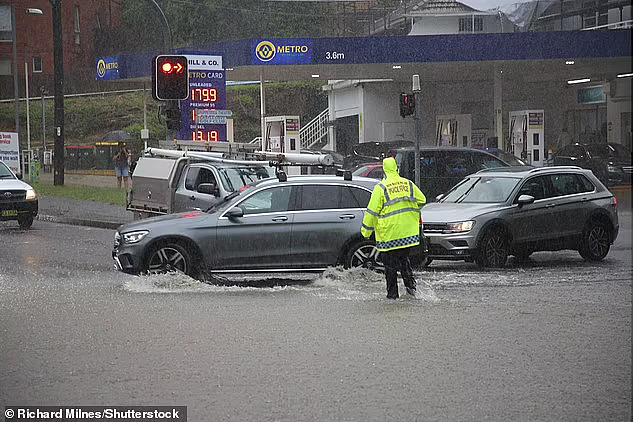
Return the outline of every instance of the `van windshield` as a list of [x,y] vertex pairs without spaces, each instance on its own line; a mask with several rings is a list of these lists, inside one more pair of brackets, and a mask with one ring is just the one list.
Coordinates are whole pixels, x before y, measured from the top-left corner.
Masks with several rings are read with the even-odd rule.
[[450,190],[446,196],[441,198],[440,202],[458,203],[462,202],[467,203],[502,203],[507,200],[521,179],[512,177],[488,176],[482,176],[480,177],[469,177],[464,179]]

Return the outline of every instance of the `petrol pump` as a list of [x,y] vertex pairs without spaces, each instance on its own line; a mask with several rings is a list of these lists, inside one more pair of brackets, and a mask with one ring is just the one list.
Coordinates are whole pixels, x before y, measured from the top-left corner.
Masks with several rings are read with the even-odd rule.
[[22,158],[21,162],[22,166],[21,170],[23,179],[26,180],[30,180],[31,176],[31,168],[33,160],[33,150],[22,150],[21,153]]
[[[283,116],[275,116],[265,117],[265,136],[263,144],[263,150],[268,152],[281,153],[300,153],[300,140],[299,136],[300,130],[300,121],[299,116],[291,116],[285,115]],[[301,171],[300,167],[296,167],[290,166],[285,172],[290,175],[299,175]]]
[[508,147],[513,154],[519,158],[534,166],[542,166],[545,160],[544,151],[544,110],[523,110],[509,112],[509,143]]

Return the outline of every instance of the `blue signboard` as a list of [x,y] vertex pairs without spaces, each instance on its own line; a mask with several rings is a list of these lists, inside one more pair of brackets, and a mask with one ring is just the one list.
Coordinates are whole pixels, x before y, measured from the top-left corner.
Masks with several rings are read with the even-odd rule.
[[188,59],[189,83],[189,95],[187,99],[180,102],[182,117],[182,129],[177,139],[204,142],[227,141],[227,132],[226,123],[202,123],[198,117],[198,110],[224,110],[226,106],[226,88],[225,71],[222,67],[222,56],[185,54]]
[[115,80],[120,79],[121,76],[119,71],[120,65],[120,60],[119,56],[114,56],[110,57],[104,57],[96,59],[96,80]]

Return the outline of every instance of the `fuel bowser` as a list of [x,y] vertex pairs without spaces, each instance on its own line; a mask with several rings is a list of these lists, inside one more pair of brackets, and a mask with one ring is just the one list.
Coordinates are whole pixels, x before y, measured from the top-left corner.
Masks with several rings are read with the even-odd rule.
[[509,112],[509,143],[507,146],[508,152],[512,153],[519,158],[534,166],[543,166],[546,157],[544,155],[544,110],[522,110]]
[[[265,117],[265,136],[263,144],[263,151],[284,154],[293,153],[300,154],[300,120],[299,116],[286,115],[282,116],[273,116]],[[286,171],[288,175],[299,175],[301,171],[300,167],[289,166]]]

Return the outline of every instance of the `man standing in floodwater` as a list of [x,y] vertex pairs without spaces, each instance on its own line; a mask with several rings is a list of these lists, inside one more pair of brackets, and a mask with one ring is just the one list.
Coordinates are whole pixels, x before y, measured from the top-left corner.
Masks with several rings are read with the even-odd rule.
[[399,297],[397,278],[397,271],[400,270],[406,290],[410,295],[415,296],[416,284],[409,259],[409,255],[411,248],[419,245],[421,241],[420,234],[420,210],[426,202],[426,197],[414,183],[398,174],[397,164],[393,157],[388,157],[383,160],[384,179],[375,186],[365,213],[360,233],[367,239],[375,232],[376,247],[381,253],[381,258],[385,267],[385,273],[387,288],[387,298],[394,299]]

